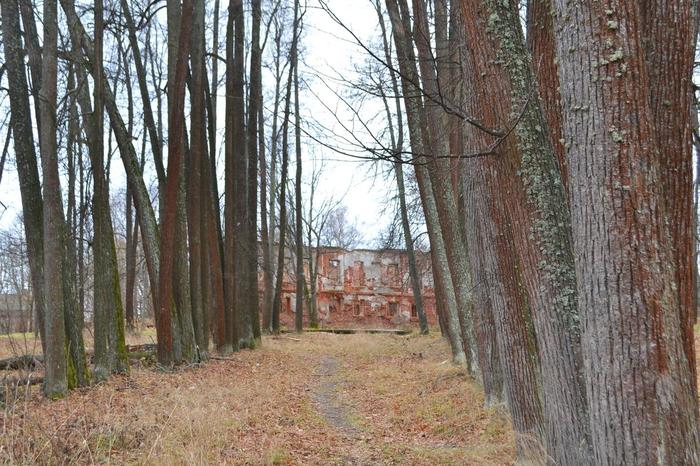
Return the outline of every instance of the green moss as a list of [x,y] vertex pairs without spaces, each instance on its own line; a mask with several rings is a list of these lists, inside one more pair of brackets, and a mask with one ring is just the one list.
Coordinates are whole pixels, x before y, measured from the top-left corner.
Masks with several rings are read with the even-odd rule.
[[518,11],[508,2],[491,0],[486,2],[489,12],[488,31],[498,45],[497,59],[502,62],[510,81],[512,119],[520,119],[515,131],[521,155],[519,174],[525,186],[528,201],[538,214],[532,225],[532,235],[537,243],[542,259],[539,266],[544,275],[545,286],[555,293],[553,305],[562,314],[570,331],[579,332],[580,321],[576,301],[576,285],[572,247],[570,219],[567,200],[555,155],[547,134],[540,129],[545,126],[545,119],[538,104],[536,83],[527,59],[529,55],[522,33]]

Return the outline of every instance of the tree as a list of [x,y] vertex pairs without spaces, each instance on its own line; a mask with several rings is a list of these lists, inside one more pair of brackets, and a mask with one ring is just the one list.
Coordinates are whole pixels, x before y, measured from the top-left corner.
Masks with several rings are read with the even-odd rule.
[[[275,286],[272,313],[272,329],[274,333],[278,333],[280,328],[279,317],[281,302],[283,277],[284,273],[287,220],[287,201],[286,188],[288,173],[288,162],[289,156],[288,137],[292,87],[295,63],[290,58],[290,63],[286,86],[285,105],[283,116],[282,130],[282,153],[281,174],[279,196],[280,213],[279,220],[279,239]],[[298,41],[299,28],[298,27],[298,11],[295,7],[295,16],[292,31],[293,37],[290,49],[290,57],[294,56]]]
[[248,100],[248,130],[247,141],[248,145],[247,182],[247,211],[246,215],[247,241],[246,247],[248,267],[247,285],[248,301],[246,312],[248,313],[252,328],[253,340],[252,346],[258,346],[261,342],[261,331],[259,311],[258,282],[258,228],[257,224],[258,192],[258,151],[259,143],[262,139],[263,129],[258,116],[262,114],[263,101],[262,96],[262,77],[260,31],[262,13],[261,8],[261,0],[252,0],[252,35],[249,95]]
[[208,162],[206,139],[206,117],[204,83],[205,70],[204,53],[204,22],[205,6],[203,0],[195,0],[192,33],[191,56],[191,83],[190,87],[191,105],[191,146],[187,179],[187,203],[190,277],[193,326],[195,339],[200,355],[207,356],[209,343],[209,276],[208,243],[206,239],[206,218],[208,208],[206,192],[210,189],[208,184],[203,183],[202,174],[204,166]]
[[22,204],[24,230],[27,244],[29,265],[31,272],[32,288],[36,307],[37,325],[40,330],[42,349],[46,351],[44,324],[43,222],[43,203],[32,129],[29,99],[29,93],[23,58],[18,4],[16,0],[3,0],[0,4],[0,14],[2,14],[2,34],[10,100],[10,124],[14,135],[13,141],[17,170],[20,183],[20,192]]
[[302,231],[302,221],[303,213],[301,192],[302,168],[301,143],[301,124],[299,98],[298,57],[298,43],[301,32],[301,22],[299,18],[299,0],[294,0],[294,23],[295,45],[292,49],[291,54],[291,69],[293,69],[295,109],[295,143],[296,165],[295,194],[295,229],[296,257],[296,289],[295,328],[298,333],[302,331],[303,317],[304,269],[303,262],[304,237]]
[[351,250],[359,246],[362,240],[362,236],[357,227],[356,223],[352,222],[348,217],[348,210],[346,206],[339,206],[331,212],[322,232],[322,242],[325,246],[342,248],[347,250]]
[[391,22],[401,81],[401,85],[412,153],[416,153],[416,176],[431,247],[431,258],[432,268],[435,279],[438,302],[445,316],[446,326],[452,351],[453,361],[457,364],[467,364],[467,354],[465,350],[461,327],[457,312],[457,302],[448,263],[448,258],[439,221],[437,209],[429,175],[424,160],[427,149],[425,130],[421,120],[425,120],[422,95],[419,86],[419,79],[413,47],[410,37],[410,24],[407,17],[402,17],[397,0],[386,0],[387,11]]
[[45,364],[44,393],[51,398],[62,397],[68,389],[67,360],[65,345],[64,293],[62,277],[62,264],[65,236],[60,182],[58,170],[58,157],[56,141],[57,63],[57,38],[58,34],[57,3],[50,0],[44,2],[43,11],[44,38],[41,73],[42,78],[39,99],[41,120],[40,141],[43,181],[43,224],[45,311]]
[[[389,67],[388,71],[396,110],[396,131],[394,126],[388,98],[382,85],[377,86],[382,98],[387,118],[390,138],[391,147],[395,155],[396,161],[393,166],[396,179],[399,202],[399,211],[401,219],[401,226],[404,238],[404,245],[406,250],[415,305],[420,324],[421,334],[429,334],[429,328],[424,308],[421,290],[421,280],[417,268],[413,241],[407,205],[404,178],[403,160],[400,154],[403,152],[404,136],[403,112],[401,102],[398,81],[394,68]],[[380,2],[376,0],[375,5],[381,32],[381,36],[385,59],[387,64],[392,63],[390,47],[386,32],[386,28]]]
[[[94,332],[95,362],[94,375],[97,381],[105,380],[111,372],[127,372],[128,366],[124,333],[124,311],[122,306],[119,276],[114,239],[114,232],[110,213],[109,196],[109,181],[104,173],[103,87],[102,83],[103,5],[102,0],[95,0],[95,29],[96,79],[94,89],[94,112],[91,111],[89,97],[86,92],[82,92],[81,106],[84,115],[92,114],[93,120],[84,122],[89,141],[89,148],[94,182],[93,211],[94,239],[93,243],[94,261]],[[84,77],[84,72],[79,74]]]
[[[553,2],[556,52],[561,83],[586,82],[586,86],[561,86],[564,135],[570,193],[573,241],[582,332],[583,373],[589,409],[593,462],[601,464],[628,462],[640,464],[661,463],[696,464],[699,460],[697,398],[685,342],[691,330],[679,291],[687,288],[689,277],[680,268],[673,250],[686,240],[687,229],[669,226],[674,206],[689,203],[687,181],[676,184],[668,168],[679,162],[688,164],[690,138],[673,137],[684,154],[664,161],[666,140],[659,132],[658,108],[653,94],[671,81],[686,89],[677,93],[676,103],[687,109],[693,54],[687,40],[694,30],[691,2],[652,2],[645,4],[621,0],[602,5],[591,2]],[[647,64],[650,55],[661,54],[672,49],[674,58],[654,73],[648,68],[670,59],[657,57]],[[680,119],[687,120],[687,114],[668,110]],[[584,45],[576,37],[590,38]],[[673,100],[663,104],[675,109]]]
[[[177,205],[182,176],[184,123],[184,99],[187,58],[190,49],[193,6],[193,1],[185,1],[180,16],[179,38],[174,69],[174,78],[171,82],[171,105],[169,113],[170,142],[168,146],[168,179],[166,187],[164,206],[165,215],[162,228],[161,263],[159,287],[159,307],[156,313],[156,322],[158,334],[158,362],[166,366],[172,365],[177,359],[174,349],[172,326],[176,303],[173,288],[176,275],[175,267],[175,244],[179,209]],[[169,15],[174,14],[170,5]]]
[[[568,206],[557,159],[546,131],[547,123],[538,101],[529,97],[536,92],[536,82],[527,60],[528,55],[520,24],[518,9],[514,6],[485,1],[480,4],[462,4],[463,21],[468,55],[470,84],[483,90],[470,99],[469,111],[481,111],[481,122],[489,127],[514,127],[498,139],[481,131],[470,134],[468,138],[472,150],[487,147],[497,141],[494,160],[482,159],[483,168],[494,171],[496,177],[483,177],[487,182],[488,197],[500,203],[503,208],[499,226],[505,221],[512,226],[512,246],[495,251],[500,256],[516,255],[521,282],[531,309],[538,350],[543,388],[543,407],[547,454],[560,463],[588,464],[590,460],[585,392],[581,382],[580,329],[576,298],[576,283]],[[487,109],[482,108],[485,102],[500,102]],[[499,56],[498,64],[493,61],[493,56]]]

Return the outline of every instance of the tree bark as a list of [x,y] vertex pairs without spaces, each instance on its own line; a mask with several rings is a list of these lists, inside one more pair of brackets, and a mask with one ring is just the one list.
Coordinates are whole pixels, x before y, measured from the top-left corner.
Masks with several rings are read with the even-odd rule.
[[206,116],[204,82],[205,67],[204,56],[204,24],[205,6],[203,0],[195,0],[192,33],[191,66],[191,84],[190,88],[191,102],[191,149],[189,167],[187,173],[187,183],[189,258],[192,312],[195,340],[201,356],[207,356],[209,343],[208,315],[209,309],[205,300],[205,284],[209,271],[204,252],[209,250],[205,246],[206,233],[203,229],[206,205],[203,201],[204,191],[211,188],[202,182],[202,166],[208,162],[206,140]]
[[[456,220],[459,216],[456,200],[453,194],[450,161],[435,156],[449,154],[449,141],[447,116],[437,103],[443,92],[441,86],[446,79],[436,74],[436,66],[441,76],[447,73],[445,63],[445,54],[446,40],[440,36],[446,34],[446,11],[435,15],[438,25],[441,17],[444,24],[442,28],[436,26],[436,49],[434,54],[431,50],[425,0],[413,0],[414,24],[413,36],[418,50],[418,61],[424,92],[435,97],[425,101],[421,124],[423,128],[424,145],[434,157],[428,157],[426,166],[432,185],[439,222],[446,248],[450,251],[448,264],[457,302],[457,309],[465,352],[468,359],[468,370],[473,374],[477,364],[477,352],[474,339],[472,310],[473,306],[472,286],[468,265],[466,242],[462,236],[462,231]],[[402,1],[401,7],[404,17],[408,17],[408,8],[406,2]]]
[[58,169],[58,158],[56,136],[57,64],[57,40],[58,34],[57,5],[55,0],[46,0],[43,6],[44,41],[43,46],[41,74],[42,78],[39,99],[41,120],[40,145],[43,179],[44,283],[45,297],[45,359],[44,394],[51,399],[64,396],[68,388],[67,358],[65,340],[64,293],[62,275],[65,236],[60,181]]
[[16,0],[1,0],[0,11],[2,15],[2,33],[5,64],[7,71],[10,105],[10,124],[12,128],[16,167],[20,185],[24,229],[26,238],[35,310],[37,318],[36,323],[40,333],[43,353],[46,352],[44,328],[43,228],[43,203],[33,136],[29,100],[29,93],[23,60],[23,49],[21,41],[19,12]]
[[[666,33],[645,51],[645,17],[639,2],[619,0],[601,4],[581,1],[567,2],[554,2],[556,44],[563,111],[563,124],[571,198],[574,247],[579,305],[582,322],[582,348],[594,463],[599,464],[696,464],[700,462],[697,415],[697,399],[685,341],[690,329],[679,291],[687,289],[689,278],[678,266],[674,249],[686,229],[670,225],[690,219],[672,219],[670,215],[684,209],[689,199],[681,174],[668,169],[684,156],[665,161],[667,140],[657,132],[658,107],[654,95],[664,86],[690,86],[692,54],[688,47],[675,42],[678,36],[687,39],[693,31],[691,2],[657,2],[646,12]],[[663,86],[659,86],[647,67],[659,61],[669,63],[674,72],[662,65]],[[674,135],[674,143],[689,155],[690,138],[682,139],[682,133]],[[671,49],[673,58],[659,57],[648,63],[648,53],[664,53]],[[678,92],[677,99],[687,98],[687,90]],[[673,189],[673,177],[679,177],[678,190]],[[687,112],[673,118],[686,119]]]
[[258,128],[259,116],[262,111],[262,80],[260,34],[261,13],[261,0],[252,0],[252,24],[251,47],[250,81],[248,93],[248,133],[247,137],[248,149],[247,188],[247,243],[246,247],[248,265],[247,290],[247,311],[251,322],[253,337],[253,346],[257,346],[262,342],[259,309],[258,280],[258,256],[259,252],[258,243],[257,213],[258,201],[258,147],[262,132],[262,125]]
[[[94,375],[97,381],[106,380],[111,372],[128,372],[128,361],[124,339],[123,312],[114,237],[109,201],[109,186],[104,170],[103,138],[104,130],[102,67],[103,5],[101,0],[95,0],[95,54],[96,78],[94,88],[94,112],[92,110],[87,92],[82,91],[81,107],[84,116],[92,114],[92,121],[84,121],[89,143],[89,153],[91,157],[94,190],[93,197],[93,216],[94,238],[93,242],[94,266]],[[86,91],[88,86],[82,86]]]
[[176,238],[178,234],[178,198],[182,183],[182,178],[184,131],[184,105],[185,83],[187,68],[187,58],[190,46],[193,8],[193,1],[184,1],[180,22],[174,78],[170,86],[171,105],[169,119],[168,171],[164,205],[165,216],[162,227],[161,265],[159,287],[159,305],[156,315],[156,325],[158,337],[158,348],[157,355],[159,363],[168,367],[177,361],[174,351],[172,323],[176,299],[173,288],[176,273]]
[[[490,181],[490,198],[499,199],[505,210],[505,220],[511,224],[514,244],[512,249],[503,251],[504,255],[515,254],[519,263],[521,284],[526,291],[537,339],[542,379],[547,453],[555,462],[563,464],[590,464],[590,446],[580,352],[580,324],[576,301],[576,281],[567,198],[559,171],[559,165],[546,131],[547,123],[539,104],[535,79],[530,66],[517,7],[494,1],[461,2],[473,88],[472,103],[468,110],[473,113],[479,112],[481,122],[489,127],[500,127],[504,131],[516,121],[514,130],[502,138],[495,152],[493,168],[498,175]],[[487,147],[494,142],[494,137],[474,130],[470,139],[473,145],[470,152]]]
[[699,12],[696,3],[691,2],[692,14],[687,13],[688,2],[680,3],[684,13],[677,11],[674,2],[659,0],[644,0],[639,3],[639,10],[642,16],[642,45],[645,50],[645,63],[649,79],[651,106],[655,135],[659,149],[664,181],[665,198],[677,200],[669,203],[670,230],[674,253],[674,261],[684,347],[693,385],[697,391],[697,372],[693,330],[696,319],[697,298],[696,293],[696,261],[693,261],[695,246],[693,199],[693,168],[692,145],[687,142],[693,139],[689,120],[682,116],[690,113],[694,95],[692,76],[694,68],[695,41],[691,42],[688,38],[697,38]]
[[[424,309],[421,288],[422,281],[417,268],[413,241],[407,207],[404,180],[402,153],[404,144],[403,113],[398,82],[395,70],[390,67],[389,71],[391,87],[393,93],[397,120],[395,130],[388,99],[383,89],[379,89],[384,105],[387,118],[391,144],[396,161],[393,166],[396,179],[399,202],[399,211],[401,219],[401,224],[408,261],[414,303],[419,320],[421,334],[427,335],[429,331],[427,319]],[[381,33],[384,55],[387,65],[392,63],[391,55],[383,16],[379,0],[375,4]]]
[[[111,128],[115,135],[119,150],[127,176],[127,181],[133,194],[142,239],[154,309],[158,309],[158,278],[160,266],[159,260],[160,242],[158,226],[149,195],[142,176],[142,169],[135,151],[132,139],[120,114],[114,96],[103,74],[105,106],[110,120]],[[62,8],[66,16],[69,30],[76,35],[87,61],[85,64],[94,78],[95,74],[94,63],[94,49],[76,12],[74,3],[70,0],[61,0]]]
[[[290,61],[290,66],[286,86],[285,104],[282,127],[282,157],[279,198],[280,211],[279,226],[279,240],[276,278],[272,314],[272,328],[274,333],[279,333],[280,327],[280,311],[282,295],[282,289],[284,273],[286,233],[287,227],[287,213],[286,190],[288,171],[288,161],[289,155],[288,142],[289,122],[294,70],[295,65],[293,61]],[[290,53],[290,57],[294,55],[294,50],[297,45],[297,29],[295,24],[293,30],[293,36]]]

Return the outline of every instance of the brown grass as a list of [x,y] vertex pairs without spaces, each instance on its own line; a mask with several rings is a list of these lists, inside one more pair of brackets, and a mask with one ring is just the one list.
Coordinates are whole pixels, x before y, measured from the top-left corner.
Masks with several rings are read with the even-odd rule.
[[[108,462],[122,464],[344,464],[360,458],[376,464],[512,464],[514,455],[513,439],[507,417],[494,410],[485,410],[479,388],[449,362],[449,348],[439,336],[419,337],[413,336],[306,334],[300,337],[266,337],[261,349],[237,353],[226,360],[209,361],[206,365],[165,373],[152,368],[135,368],[129,377],[115,377],[104,384],[72,392],[63,400],[48,402],[41,397],[37,387],[30,390],[27,399],[4,406],[0,436],[0,461],[10,464],[83,464]],[[342,412],[361,435],[352,437],[328,423],[314,400],[322,378],[316,371],[322,356],[336,358],[339,368],[332,378]]]

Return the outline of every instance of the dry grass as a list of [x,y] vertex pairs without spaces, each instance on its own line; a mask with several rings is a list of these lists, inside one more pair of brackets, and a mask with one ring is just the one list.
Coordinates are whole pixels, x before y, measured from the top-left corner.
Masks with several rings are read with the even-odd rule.
[[[33,355],[38,355],[42,354],[41,342],[38,336],[36,338],[32,332],[26,333],[15,333],[0,335],[0,359],[26,354]],[[155,328],[144,328],[133,332],[127,332],[125,337],[127,345],[133,345],[145,343],[155,343]],[[86,350],[90,351],[93,347],[93,340],[92,333],[86,329],[83,334]]]
[[[439,336],[419,337],[412,336],[304,334],[299,342],[287,337],[266,337],[260,350],[239,352],[226,360],[211,361],[205,365],[166,373],[147,368],[134,369],[130,377],[116,377],[104,384],[70,393],[65,399],[53,402],[42,399],[37,388],[31,389],[26,400],[5,406],[0,435],[0,460],[9,464],[79,464],[107,462],[121,464],[344,464],[360,460],[377,464],[511,464],[515,453],[508,418],[494,411],[482,409],[480,389],[449,363],[449,349]],[[339,370],[330,376],[344,415],[360,434],[351,436],[329,423],[314,400],[322,378],[316,370],[322,357],[335,357]]]

